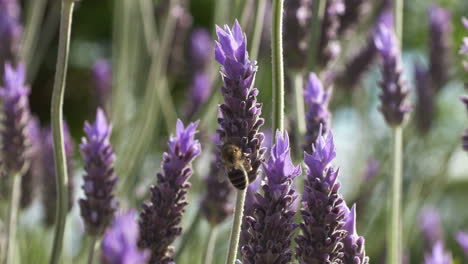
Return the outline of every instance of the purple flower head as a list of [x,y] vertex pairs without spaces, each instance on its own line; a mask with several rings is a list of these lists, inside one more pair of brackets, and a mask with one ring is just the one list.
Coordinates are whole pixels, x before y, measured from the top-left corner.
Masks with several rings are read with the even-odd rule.
[[326,134],[329,128],[331,119],[331,114],[328,109],[328,101],[330,94],[328,91],[325,91],[321,81],[320,81],[315,73],[311,73],[304,93],[305,101],[309,108],[306,114],[306,124],[307,130],[306,130],[304,150],[309,153],[313,152],[312,151],[312,146],[315,142],[318,137],[320,128],[323,134]]
[[247,191],[245,200],[244,209],[244,218],[242,222],[239,243],[239,247],[241,250],[243,246],[247,244],[250,238],[250,235],[248,230],[249,228],[249,223],[247,223],[246,218],[253,215],[254,207],[254,206],[257,202],[257,193],[259,192],[261,185],[262,181],[262,177],[257,177],[255,181],[254,181],[247,187]]
[[192,67],[198,71],[202,71],[207,68],[209,64],[209,60],[211,59],[213,47],[210,33],[206,29],[202,28],[197,28],[193,30],[191,36],[189,53]]
[[2,43],[2,47],[0,50],[0,65],[2,65],[0,73],[3,73],[3,66],[6,62],[10,62],[16,64],[19,55],[19,51],[22,35],[23,30],[22,26],[20,22],[20,8],[19,1],[15,0],[0,0],[0,42]]
[[427,264],[451,264],[452,262],[452,257],[450,253],[445,251],[443,243],[439,240],[433,247],[431,252],[430,253],[425,255],[424,263]]
[[356,229],[356,207],[357,206],[353,205],[350,211],[345,204],[342,205],[345,207],[346,213],[345,224],[342,228],[347,231],[347,236],[343,239],[344,249],[344,263],[352,263],[365,264],[369,263],[369,257],[366,256],[365,251],[365,241],[364,237],[358,235]]
[[195,157],[199,155],[201,151],[201,147],[199,141],[195,139],[196,130],[198,122],[192,123],[185,127],[182,122],[178,119],[175,136],[170,137],[168,144],[169,151],[163,155],[162,170],[157,176],[158,181],[157,185],[153,185],[150,190],[151,194],[150,200],[143,205],[143,209],[140,215],[140,238],[138,244],[140,248],[149,249],[151,253],[150,263],[173,263],[172,255],[173,250],[170,246],[172,243],[181,233],[180,221],[185,211],[187,191],[190,187],[188,180],[192,173],[191,164]]
[[319,135],[314,150],[311,154],[305,153],[306,172],[307,176],[304,183],[304,190],[301,213],[303,221],[300,225],[301,233],[296,239],[297,245],[296,252],[297,258],[301,264],[310,263],[338,263],[344,256],[344,246],[342,241],[347,233],[343,228],[345,223],[346,209],[344,205],[344,201],[339,192],[340,184],[337,180],[338,170],[329,165],[336,155],[332,134],[330,132],[325,136]]
[[321,68],[325,69],[337,58],[341,51],[340,43],[338,39],[338,31],[340,27],[340,16],[343,15],[346,9],[345,7],[344,0],[327,0],[326,3],[325,12],[323,20],[321,27],[321,31],[318,50],[318,63]]
[[383,80],[381,81],[382,93],[380,94],[381,104],[380,109],[384,116],[388,125],[393,126],[397,126],[402,124],[406,115],[410,110],[411,108],[407,101],[408,92],[402,79],[402,66],[400,50],[393,28],[393,16],[390,11],[386,11],[379,18],[374,35],[374,43],[382,58],[382,74]]
[[10,175],[21,172],[28,166],[28,152],[29,147],[27,127],[31,117],[30,116],[29,102],[28,98],[30,91],[29,87],[25,83],[25,69],[23,65],[19,65],[16,69],[9,64],[6,64],[4,74],[4,86],[0,90],[0,98],[3,104],[3,116],[1,132],[2,142],[3,161],[8,175]]
[[95,93],[97,98],[97,102],[99,107],[105,108],[110,100],[111,93],[112,89],[112,70],[111,65],[109,61],[105,59],[97,60],[92,69],[92,75],[95,88]]
[[101,246],[102,258],[102,262],[105,264],[144,264],[148,263],[149,256],[148,252],[143,251],[138,248],[137,244],[139,233],[139,229],[137,221],[137,213],[133,210],[121,215],[117,215],[111,226],[104,235]]
[[272,147],[270,158],[264,166],[265,176],[265,181],[262,187],[264,194],[257,194],[252,214],[245,217],[248,227],[247,244],[242,247],[243,263],[248,264],[264,264],[275,263],[282,264],[291,263],[292,257],[292,253],[290,249],[293,233],[297,226],[294,222],[294,217],[296,212],[293,205],[297,195],[293,187],[293,179],[301,173],[301,166],[295,167],[292,163],[290,155],[289,140],[287,132],[283,134],[277,130],[276,137],[276,144]]
[[414,74],[417,95],[416,114],[416,120],[418,129],[421,133],[426,134],[430,131],[434,117],[435,106],[434,97],[434,91],[433,86],[431,80],[431,74],[420,62],[415,63]]
[[448,10],[435,5],[433,5],[429,8],[430,30],[430,74],[432,82],[436,91],[439,91],[449,78],[451,62],[450,57],[452,46],[451,38],[452,33],[451,14]]
[[468,257],[468,232],[458,232],[456,235],[456,239],[458,243],[459,243],[463,250],[466,256],[467,255]]
[[260,118],[261,110],[261,104],[257,103],[258,90],[252,87],[257,69],[256,62],[249,60],[246,48],[246,38],[237,20],[231,29],[227,26],[223,29],[217,27],[218,42],[216,42],[215,55],[216,59],[221,65],[221,73],[224,84],[221,90],[225,103],[219,106],[220,116],[218,119],[219,127],[218,132],[223,145],[227,143],[238,146],[242,151],[246,163],[250,169],[248,172],[249,182],[253,182],[257,175],[258,170],[263,160],[263,153],[266,151],[261,146],[265,136],[259,132],[259,128],[264,124],[264,120]]
[[101,235],[111,222],[117,209],[118,204],[113,194],[114,188],[118,178],[115,176],[113,164],[115,160],[115,155],[109,140],[112,126],[108,124],[103,110],[98,108],[95,123],[93,124],[86,122],[84,128],[86,135],[82,140],[80,147],[81,153],[84,159],[86,175],[84,177],[84,181],[83,188],[86,198],[79,201],[82,217],[85,223],[87,232],[91,235]]
[[301,70],[306,67],[308,54],[310,36],[311,32],[310,28],[312,21],[312,16],[313,0],[289,0],[285,1],[284,8],[285,12],[284,15],[284,45],[285,63],[288,69]]
[[187,114],[192,115],[208,100],[211,93],[212,84],[211,83],[210,78],[207,73],[203,72],[198,72],[193,75],[192,84],[190,88],[189,95],[189,101],[190,106]]
[[344,13],[340,15],[340,21],[339,34],[347,33],[351,33],[351,31],[355,25],[359,24],[370,10],[371,5],[371,1],[367,0],[344,0],[345,9]]
[[421,212],[419,216],[419,221],[422,233],[423,233],[428,248],[432,248],[437,242],[443,240],[443,233],[440,216],[438,210],[432,207],[425,207]]
[[[55,171],[55,163],[53,149],[53,137],[51,128],[49,127],[42,130],[43,144],[43,165],[44,171],[42,180],[43,196],[43,201],[45,213],[45,222],[47,226],[51,226],[55,223],[57,194],[56,189],[57,184]],[[64,122],[63,130],[68,174],[68,202],[69,210],[71,210],[73,205],[73,195],[74,191],[73,176],[73,161],[74,145],[66,122]]]

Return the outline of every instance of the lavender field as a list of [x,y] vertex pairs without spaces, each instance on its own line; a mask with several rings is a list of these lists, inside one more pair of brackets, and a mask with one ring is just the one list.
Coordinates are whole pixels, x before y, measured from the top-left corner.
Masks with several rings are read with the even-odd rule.
[[468,20],[468,0],[27,0],[0,0],[0,264],[199,264],[414,264],[468,264]]

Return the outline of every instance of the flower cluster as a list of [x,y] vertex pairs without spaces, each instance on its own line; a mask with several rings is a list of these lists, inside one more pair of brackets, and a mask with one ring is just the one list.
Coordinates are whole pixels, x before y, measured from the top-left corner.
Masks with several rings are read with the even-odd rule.
[[343,240],[344,250],[344,254],[343,263],[347,263],[368,264],[369,262],[369,257],[366,256],[365,251],[365,244],[364,246],[365,241],[364,237],[358,235],[356,229],[356,209],[355,204],[346,214],[345,220],[346,224],[344,225],[343,229],[347,231],[347,235]]
[[293,186],[293,179],[301,174],[301,167],[293,165],[290,155],[289,140],[288,134],[277,131],[276,136],[276,143],[272,148],[270,157],[268,161],[264,166],[265,176],[265,182],[262,187],[263,191],[263,195],[256,195],[256,201],[253,206],[253,214],[245,217],[248,224],[248,236],[247,243],[242,249],[244,263],[249,264],[262,264],[274,263],[283,264],[290,263],[292,259],[292,253],[290,249],[293,233],[297,226],[294,222],[294,218],[296,211],[294,207],[294,201],[298,198]]
[[195,138],[196,130],[198,123],[191,123],[185,128],[182,122],[178,119],[175,136],[171,137],[168,143],[169,152],[164,154],[164,158],[162,164],[162,172],[157,174],[158,184],[151,187],[151,197],[149,202],[143,204],[143,209],[140,215],[140,238],[138,244],[140,248],[149,249],[151,253],[150,263],[172,263],[172,249],[170,246],[177,236],[181,234],[182,229],[179,225],[187,204],[186,196],[190,185],[188,180],[192,173],[191,164],[194,159],[201,153],[201,147],[199,142]]
[[97,104],[100,107],[104,109],[108,106],[108,102],[110,98],[112,90],[112,70],[111,65],[109,61],[105,59],[98,59],[95,63],[92,69],[92,78],[94,83],[95,89],[95,93]]
[[84,177],[84,181],[83,188],[86,198],[79,201],[82,217],[85,222],[87,232],[91,235],[101,235],[105,228],[110,224],[117,209],[117,202],[113,194],[113,190],[117,180],[114,171],[113,164],[115,160],[115,155],[109,140],[110,140],[111,127],[107,122],[104,112],[100,109],[98,109],[94,125],[86,122],[84,129],[87,137],[82,139],[82,143],[80,147],[81,152],[84,159],[86,175]]
[[321,26],[322,26],[321,31],[317,57],[318,64],[322,69],[326,69],[338,56],[340,54],[341,50],[340,44],[338,38],[338,31],[340,27],[340,16],[344,14],[346,8],[345,7],[344,0],[326,0],[325,14]]
[[253,182],[257,176],[258,170],[263,160],[263,155],[266,149],[260,148],[264,138],[263,134],[259,132],[259,128],[264,124],[264,120],[260,117],[262,105],[258,103],[256,98],[259,92],[253,85],[257,69],[256,62],[249,60],[247,49],[247,44],[246,37],[237,21],[236,21],[231,30],[226,24],[224,30],[219,27],[216,28],[218,39],[216,43],[215,54],[216,61],[222,65],[221,70],[221,74],[224,84],[221,90],[225,103],[219,106],[220,116],[218,119],[219,126],[218,133],[223,144],[229,143],[240,147],[247,163],[250,165],[251,169],[248,173],[249,182]]
[[19,53],[20,44],[22,36],[23,29],[20,20],[20,6],[19,1],[13,0],[0,0],[0,41],[2,45],[0,49],[0,73],[3,73],[3,65],[6,63],[12,63],[16,65],[18,59]]
[[433,246],[432,251],[430,254],[426,254],[425,257],[424,263],[427,264],[452,264],[452,257],[450,253],[445,251],[443,243],[440,241]]

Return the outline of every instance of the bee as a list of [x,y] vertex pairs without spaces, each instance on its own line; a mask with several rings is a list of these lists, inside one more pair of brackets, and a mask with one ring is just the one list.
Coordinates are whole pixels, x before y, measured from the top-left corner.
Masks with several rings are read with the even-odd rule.
[[243,153],[240,147],[234,144],[230,143],[225,143],[221,149],[221,159],[223,164],[227,169],[227,174],[229,179],[235,188],[242,190],[246,188],[249,183],[248,177],[247,173],[252,170],[250,166],[246,161]]

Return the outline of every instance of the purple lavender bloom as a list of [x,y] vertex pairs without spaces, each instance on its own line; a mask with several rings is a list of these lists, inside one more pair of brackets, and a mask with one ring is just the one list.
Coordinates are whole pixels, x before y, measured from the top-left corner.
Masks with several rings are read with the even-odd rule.
[[344,249],[344,254],[343,263],[356,264],[369,264],[369,257],[366,256],[365,251],[365,241],[364,237],[358,235],[356,229],[356,207],[354,204],[351,209],[352,210],[347,209],[346,205],[343,205],[346,207],[347,211],[345,220],[346,224],[344,225],[343,229],[347,231],[347,236],[343,239]]
[[84,159],[86,175],[84,177],[84,181],[83,188],[86,198],[79,201],[81,211],[81,215],[85,223],[86,229],[89,234],[95,236],[100,236],[111,222],[117,209],[118,203],[114,196],[113,192],[116,183],[118,179],[115,175],[114,170],[115,155],[112,147],[110,143],[111,126],[107,121],[104,113],[102,109],[98,108],[95,123],[91,124],[86,121],[84,129],[87,137],[83,137],[80,147],[81,153]]
[[347,233],[343,228],[345,223],[346,212],[343,199],[339,192],[340,184],[337,180],[338,170],[329,165],[336,155],[332,133],[330,132],[325,136],[319,135],[312,154],[305,153],[306,173],[307,176],[304,183],[304,190],[301,213],[303,221],[300,225],[301,233],[296,239],[297,245],[296,252],[297,258],[301,264],[312,263],[340,263],[344,256],[344,250],[343,239]]
[[265,182],[262,187],[263,191],[263,195],[257,194],[257,200],[253,207],[253,215],[245,217],[248,224],[248,242],[242,249],[243,259],[243,263],[248,264],[265,264],[274,263],[281,264],[290,263],[292,258],[292,253],[290,249],[293,232],[298,226],[294,223],[294,218],[296,211],[293,206],[294,201],[298,198],[293,186],[293,179],[302,173],[300,165],[296,167],[293,165],[290,154],[289,139],[287,132],[283,134],[277,130],[276,135],[276,143],[272,148],[270,157],[267,163],[263,165],[265,173]]
[[421,133],[426,134],[430,131],[434,118],[435,111],[434,92],[433,85],[431,81],[431,73],[420,63],[415,63],[414,73],[417,96],[416,113],[416,120],[418,129]]
[[137,213],[133,210],[121,215],[117,215],[112,225],[105,234],[102,241],[101,250],[102,262],[105,264],[144,264],[148,263],[149,256],[148,252],[140,250],[137,246],[137,244],[139,233],[139,229],[137,221]]
[[186,110],[187,115],[189,120],[197,112],[204,103],[208,100],[211,93],[212,84],[211,83],[210,78],[208,74],[204,72],[196,72],[193,77],[191,86],[189,90],[189,95],[187,101],[188,106]]
[[2,143],[3,161],[7,174],[10,175],[21,172],[28,166],[28,159],[27,155],[29,150],[28,133],[27,128],[30,118],[30,113],[28,97],[31,89],[25,83],[26,75],[24,65],[19,65],[16,69],[9,64],[6,64],[4,74],[4,86],[0,91],[0,97],[3,103],[3,114],[2,127],[0,132],[2,139]]
[[343,0],[328,0],[326,2],[325,13],[321,27],[321,31],[319,44],[318,51],[318,64],[322,69],[326,69],[338,56],[340,54],[341,50],[340,44],[338,38],[338,31],[340,27],[340,16],[344,14],[346,8]]
[[[51,226],[55,223],[56,213],[57,192],[56,188],[57,184],[56,179],[55,163],[53,149],[53,137],[51,128],[49,127],[43,129],[42,135],[43,139],[43,165],[44,171],[42,180],[43,196],[43,202],[45,213],[45,218],[44,220],[47,226]],[[73,162],[74,145],[67,125],[65,122],[63,127],[65,150],[68,174],[68,202],[69,212],[73,206],[74,191],[73,176],[74,165]]]
[[367,0],[344,0],[345,9],[344,13],[340,15],[340,22],[339,33],[340,35],[346,33],[350,32],[355,25],[360,23],[365,16],[370,10],[371,1]]
[[192,68],[200,72],[205,70],[208,66],[212,55],[213,47],[210,33],[206,29],[202,28],[197,28],[193,30],[191,35],[189,52],[191,64]]
[[452,45],[451,40],[452,31],[451,14],[448,10],[435,5],[433,5],[429,8],[430,28],[430,74],[435,91],[439,91],[449,78],[451,62],[450,58],[451,49]]
[[15,66],[18,60],[19,51],[22,35],[23,28],[20,22],[20,8],[19,1],[15,0],[0,0],[0,42],[2,45],[0,51],[0,65],[2,65],[0,69],[0,73],[3,74],[3,65],[7,62],[13,63]]
[[422,233],[423,233],[428,248],[432,248],[437,242],[443,240],[443,233],[440,216],[438,210],[432,207],[425,207],[421,212],[419,216],[419,221]]
[[242,249],[242,247],[248,243],[250,236],[249,231],[248,233],[249,228],[249,224],[246,219],[248,216],[252,216],[254,211],[254,206],[257,202],[257,193],[259,192],[261,185],[262,181],[262,177],[257,177],[255,181],[250,184],[247,188],[246,199],[245,198],[244,211],[244,218],[241,225],[241,230],[239,242],[239,248]]
[[109,61],[104,59],[97,60],[92,69],[92,78],[94,83],[95,89],[95,93],[98,107],[106,108],[111,96],[112,88],[112,69],[111,65]]
[[219,26],[216,30],[219,41],[216,42],[215,55],[216,60],[221,64],[221,74],[224,84],[221,90],[225,103],[219,106],[220,116],[218,119],[219,126],[218,133],[223,144],[229,143],[240,147],[245,157],[246,162],[250,165],[251,169],[248,173],[249,182],[253,182],[257,176],[258,169],[263,161],[263,155],[265,151],[261,146],[264,138],[263,134],[259,132],[259,128],[264,124],[264,120],[260,117],[262,105],[257,102],[258,89],[252,87],[255,77],[257,69],[256,61],[250,61],[247,52],[247,44],[246,37],[237,21],[236,21],[231,30],[226,24],[223,31]]
[[411,108],[406,99],[409,93],[406,88],[405,83],[402,78],[402,69],[401,54],[399,45],[393,29],[393,16],[391,11],[386,11],[380,16],[374,35],[374,42],[376,47],[382,58],[382,75],[383,79],[380,84],[382,88],[382,92],[380,95],[381,103],[380,110],[383,114],[388,125],[393,126],[397,126],[402,124],[406,115],[410,110]]
[[427,264],[451,264],[452,262],[452,257],[450,253],[445,251],[443,243],[439,240],[433,247],[431,253],[425,255],[425,258],[424,263]]
[[463,250],[466,255],[468,256],[468,232],[458,232],[456,235],[456,239],[458,243],[459,243]]
[[201,147],[199,141],[195,139],[196,130],[198,122],[189,124],[186,128],[182,122],[178,119],[176,130],[176,134],[170,138],[168,144],[169,152],[164,153],[162,165],[162,172],[157,174],[158,184],[151,187],[151,197],[149,202],[143,204],[143,209],[140,215],[140,238],[138,244],[140,248],[149,249],[151,253],[150,263],[156,263],[160,264],[173,263],[172,255],[173,250],[170,246],[177,236],[181,234],[182,229],[179,225],[187,204],[186,196],[188,190],[191,185],[188,180],[192,173],[191,164],[194,159],[201,153]]
[[27,130],[27,136],[30,143],[29,151],[27,155],[29,159],[29,164],[28,169],[24,175],[21,184],[21,192],[20,205],[23,209],[28,207],[32,202],[35,197],[35,194],[37,190],[37,185],[43,173],[42,154],[42,137],[40,127],[39,119],[33,115],[28,123]]
[[312,16],[313,0],[287,0],[284,5],[284,34],[283,38],[284,42],[285,57],[285,61],[287,68],[295,70],[301,70],[306,67],[308,54],[310,36],[311,32],[310,28],[312,21]]
[[328,109],[328,101],[330,94],[328,91],[325,91],[321,82],[315,73],[311,73],[306,87],[304,95],[306,104],[309,108],[306,114],[306,130],[304,150],[308,153],[312,153],[312,147],[315,143],[319,135],[320,128],[323,134],[326,134],[329,130],[331,119],[331,114]]

